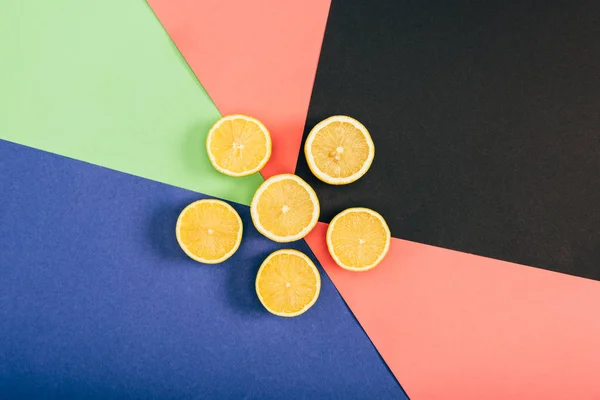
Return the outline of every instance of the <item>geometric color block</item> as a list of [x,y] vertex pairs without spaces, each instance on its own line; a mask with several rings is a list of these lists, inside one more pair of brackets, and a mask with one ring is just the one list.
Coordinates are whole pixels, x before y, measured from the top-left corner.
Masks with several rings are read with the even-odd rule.
[[321,222],[326,222],[347,206],[366,206],[377,210],[387,219],[393,236],[445,248],[600,280],[600,206],[600,2],[587,0],[552,6],[514,0],[489,2],[405,1],[387,2],[333,1],[311,99],[305,134],[321,119],[333,114],[351,115],[366,125],[372,135],[377,152],[368,174],[352,185],[335,187],[316,180],[301,155],[296,172],[314,187],[321,201]]
[[101,2],[72,0],[45,2],[24,0],[4,3],[0,7],[0,35],[3,39],[0,68],[0,138],[23,144],[155,180],[248,204],[255,190],[262,181],[260,175],[237,179],[225,176],[214,169],[206,157],[205,137],[212,124],[220,117],[219,112],[191,72],[149,8],[143,1],[106,0]]
[[322,286],[318,302],[299,318],[287,319],[270,315],[259,302],[254,289],[254,279],[261,262],[271,252],[282,247],[296,248],[316,260],[303,240],[282,246],[265,238],[253,228],[247,206],[232,204],[241,215],[245,231],[242,245],[233,257],[219,265],[202,265],[190,259],[179,249],[173,229],[182,207],[204,195],[0,140],[0,389],[0,397],[24,399],[109,398],[153,399],[176,398],[262,399],[351,398],[408,399],[321,268]]
[[272,135],[273,150],[271,160],[260,173],[266,178],[279,173],[294,173],[300,147],[302,134],[330,4],[330,0],[312,0],[297,2],[270,0],[247,1],[239,0],[147,0],[153,10],[192,69],[203,85],[222,114],[242,113],[254,116],[264,123]]
[[567,398],[592,399],[600,398],[600,384],[596,376],[600,363],[600,321],[593,305],[600,304],[600,282],[599,282],[393,238],[390,251],[385,260],[374,269],[359,275],[339,268],[330,257],[325,245],[326,224],[320,223],[305,239],[342,296],[390,368],[412,399],[559,399]]
[[382,213],[396,238],[385,264],[357,279],[334,265],[323,247],[323,228],[306,239],[338,289],[393,372],[413,399],[598,398],[600,390],[596,372],[600,366],[600,326],[592,305],[600,302],[600,283],[510,263],[514,262],[600,280],[598,234],[600,230],[599,83],[600,47],[600,3],[589,1],[542,6],[518,1],[474,3],[434,1],[420,2],[369,2],[333,0],[307,118],[305,134],[321,119],[336,113],[354,116],[371,131],[377,152],[372,166],[365,176],[350,186],[334,187],[316,180],[301,154],[296,172],[314,187],[321,201],[323,223],[348,206],[368,206]]

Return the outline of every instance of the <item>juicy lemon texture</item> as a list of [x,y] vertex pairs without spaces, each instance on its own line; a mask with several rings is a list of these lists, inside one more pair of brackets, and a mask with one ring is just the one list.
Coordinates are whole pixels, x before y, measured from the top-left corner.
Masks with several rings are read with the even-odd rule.
[[209,199],[197,201],[189,205],[181,212],[176,225],[176,233],[179,244],[186,254],[196,261],[204,263],[218,263],[224,261],[236,252],[241,242],[243,228],[241,219],[236,211],[228,204],[222,201]]
[[327,233],[327,244],[330,253],[338,265],[346,269],[357,271],[363,271],[375,267],[384,257],[389,249],[390,243],[390,232],[386,222],[381,215],[372,210],[364,208],[352,208],[346,210],[334,217],[329,226]]
[[371,164],[374,157],[374,146],[369,133],[361,123],[349,117],[341,116],[333,116],[316,125],[310,133],[305,146],[305,154],[311,171],[322,181],[332,184],[347,184],[357,180],[366,173]]
[[309,309],[316,301],[320,292],[321,281],[319,272],[310,259],[301,252],[294,250],[279,250],[267,257],[259,269],[256,280],[256,292],[261,302],[269,312],[279,316],[290,317],[300,315]]
[[207,138],[207,151],[211,162],[216,169],[223,173],[233,176],[244,176],[259,172],[269,159],[271,154],[271,140],[269,132],[264,125],[254,118],[241,115],[232,115],[221,118],[211,129]]
[[299,177],[289,174],[284,174],[271,177],[260,186],[251,203],[251,217],[258,231],[270,239],[281,242],[287,242],[297,240],[308,234],[317,223],[320,209],[317,197],[313,189]]

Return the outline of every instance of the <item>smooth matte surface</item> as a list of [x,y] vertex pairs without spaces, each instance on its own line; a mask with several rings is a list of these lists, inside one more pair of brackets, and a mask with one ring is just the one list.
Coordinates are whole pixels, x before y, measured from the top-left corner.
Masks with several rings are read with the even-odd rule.
[[[191,260],[179,249],[173,231],[180,209],[202,195],[0,140],[0,342],[0,398],[134,398],[145,399],[172,398],[185,399],[210,398],[254,399],[307,398],[407,398],[323,271],[321,295],[314,307],[301,317],[288,319],[272,316],[261,306],[254,291],[254,277],[264,257],[282,245],[269,241],[253,230],[248,207],[233,204],[243,218],[245,231],[241,247],[231,259],[221,265],[202,265]],[[304,241],[286,245],[301,250],[315,260]]]
[[47,2],[32,0],[4,1],[0,6],[0,36],[2,40],[0,71],[0,138],[64,155],[125,172],[247,204],[262,181],[260,174],[245,178],[231,178],[217,172],[208,161],[205,145],[206,134],[220,114],[179,53],[145,2],[141,0],[108,0],[102,1],[58,0]]
[[341,187],[328,186],[314,178],[301,155],[296,172],[314,186],[321,200],[323,221],[328,221],[338,212],[350,206],[366,206],[377,210],[387,219],[394,237],[600,280],[600,207],[600,3],[590,0],[537,4],[519,1],[472,2],[422,1],[385,1],[333,0],[311,100],[305,134],[319,121],[333,114],[349,114],[364,123],[373,136],[377,152],[371,170],[356,183]]
[[305,239],[351,310],[411,399],[470,400],[542,399],[549,400],[600,398],[600,385],[597,372],[600,365],[600,321],[593,305],[600,303],[600,282],[393,238],[389,253],[382,263],[372,270],[359,274],[344,270],[336,265],[330,256],[325,244],[326,224],[320,223]]
[[147,0],[180,51],[221,112],[225,114],[244,113],[260,119],[271,132],[273,148],[272,157],[260,173],[266,178],[276,174],[294,172],[301,144],[304,125],[329,8],[330,0],[281,1],[277,0]]
[[[598,389],[594,373],[600,360],[598,325],[588,306],[598,302],[599,290],[596,282],[552,273],[537,269],[393,238],[392,248],[384,263],[375,270],[361,276],[343,271],[333,263],[324,246],[324,224],[320,226],[307,237],[307,241],[342,295],[392,370],[413,399],[530,398],[560,399],[573,397],[588,398],[596,396]],[[183,23],[187,18],[203,18],[195,14],[167,26],[170,33],[190,43],[196,43],[189,26]],[[227,96],[227,84],[208,87],[211,97],[233,102],[238,101]],[[305,121],[295,121],[289,132],[300,132]],[[261,76],[267,82],[253,81],[253,85],[269,85],[269,76]],[[232,1],[227,1],[231,13],[239,11]],[[188,53],[186,57],[203,58],[203,53]],[[257,105],[258,112],[267,113],[271,110]],[[236,65],[232,52],[225,60]],[[226,55],[230,43],[226,41],[222,50]],[[263,54],[267,57],[276,58],[277,54]],[[367,60],[373,64],[382,60]]]

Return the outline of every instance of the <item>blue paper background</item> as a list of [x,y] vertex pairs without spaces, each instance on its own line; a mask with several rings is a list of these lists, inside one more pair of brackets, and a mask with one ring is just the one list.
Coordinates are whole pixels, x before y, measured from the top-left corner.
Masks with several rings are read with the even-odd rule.
[[[339,398],[381,399],[406,397],[303,240],[286,246],[272,242],[257,233],[250,220],[248,207],[233,204],[244,220],[244,237],[239,251],[222,265],[201,265],[189,259],[178,247],[174,234],[175,220],[183,207],[203,195],[0,140],[0,398],[95,398],[184,399],[199,398],[272,399]],[[313,308],[299,318],[285,319],[273,316],[263,309],[254,292],[254,278],[260,264],[269,253],[282,247],[293,247],[308,254],[321,270],[322,284],[321,296]]]

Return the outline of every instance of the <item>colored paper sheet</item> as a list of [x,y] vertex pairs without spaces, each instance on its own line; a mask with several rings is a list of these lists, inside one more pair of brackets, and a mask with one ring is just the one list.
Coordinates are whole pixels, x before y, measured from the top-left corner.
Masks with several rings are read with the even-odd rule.
[[[0,397],[9,399],[122,398],[156,399],[173,398],[265,399],[348,398],[403,399],[407,398],[323,271],[321,294],[316,304],[304,315],[289,320],[271,315],[260,305],[253,288],[258,266],[269,253],[284,246],[266,239],[252,227],[248,207],[233,204],[243,219],[245,231],[241,247],[231,259],[219,265],[202,265],[191,260],[179,249],[173,231],[179,211],[190,202],[207,196],[0,140],[0,339]],[[313,257],[304,241],[287,244]]]
[[377,152],[369,173],[353,184],[339,187],[321,183],[311,172],[302,156],[295,171],[314,187],[320,199],[322,223],[349,206],[367,206],[383,213],[394,237],[594,279],[600,279],[600,250],[597,233],[600,229],[600,78],[600,2],[587,0],[561,5],[532,4],[517,0],[485,2],[407,1],[374,2],[333,0],[309,109],[305,134],[324,117],[335,114],[351,115],[364,123],[372,135]]
[[0,138],[35,147],[122,171],[247,204],[262,179],[259,174],[243,179],[229,178],[217,172],[208,162],[204,142],[209,128],[221,115],[198,82],[147,5],[142,1],[107,0],[100,2],[61,0],[46,2],[23,0],[3,3],[0,7],[0,35],[3,39],[0,69]]
[[397,239],[393,239],[390,252],[382,264],[370,271],[358,274],[338,268],[329,255],[325,243],[326,224],[320,223],[307,238],[307,242],[392,371],[403,385],[411,399],[503,400],[508,399],[600,399],[600,384],[596,373],[600,367],[600,322],[594,305],[600,303],[600,282],[565,275]]
[[273,141],[272,158],[261,172],[266,177],[282,172],[294,173],[301,142],[301,137],[307,111],[329,8],[330,0],[312,0],[295,2],[274,0],[247,1],[241,0],[148,0],[155,13],[219,109],[222,114],[242,113],[254,116],[264,122],[271,133]]

